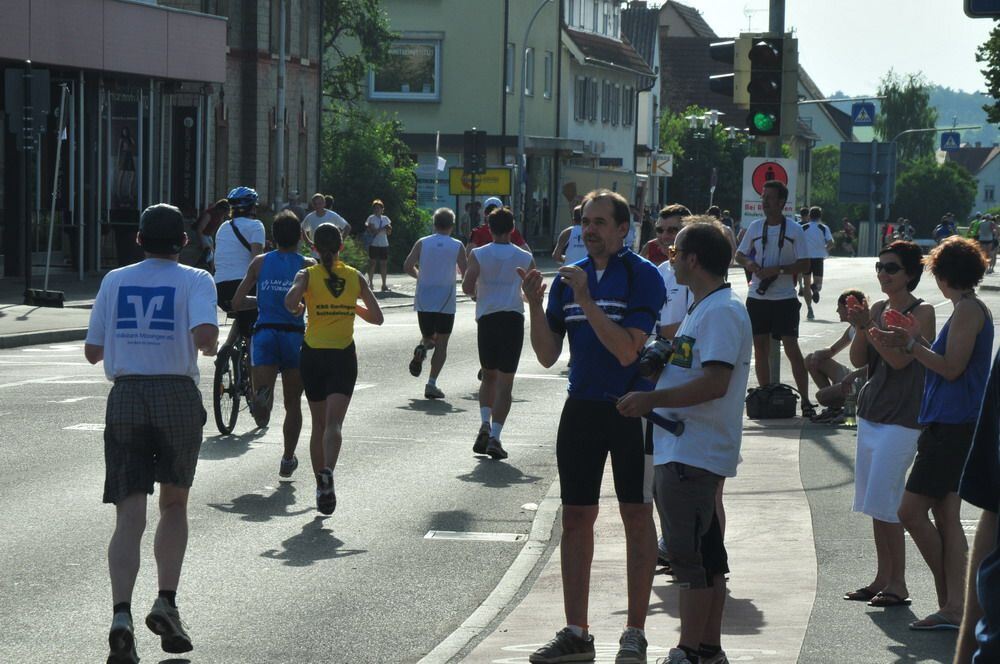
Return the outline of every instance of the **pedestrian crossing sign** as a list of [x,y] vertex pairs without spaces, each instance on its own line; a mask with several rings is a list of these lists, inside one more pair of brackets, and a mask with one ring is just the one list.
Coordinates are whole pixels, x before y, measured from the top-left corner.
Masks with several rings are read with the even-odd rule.
[[941,134],[941,151],[952,151],[959,150],[961,143],[960,134],[957,132],[945,132]]
[[852,122],[855,127],[874,126],[875,108],[873,103],[867,102],[861,102],[852,104]]

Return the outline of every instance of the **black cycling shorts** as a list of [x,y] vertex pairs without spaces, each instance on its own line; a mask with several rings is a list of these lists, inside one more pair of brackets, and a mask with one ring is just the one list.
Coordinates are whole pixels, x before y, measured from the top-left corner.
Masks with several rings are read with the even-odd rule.
[[511,374],[516,373],[523,344],[524,332],[524,317],[521,313],[510,311],[503,311],[481,316],[477,322],[477,339],[480,364],[485,369]]
[[455,315],[437,312],[432,312],[418,311],[417,314],[419,327],[421,334],[424,338],[429,338],[437,334],[451,334],[454,325]]
[[652,504],[653,466],[651,454],[647,454],[642,422],[639,418],[629,418],[620,414],[612,401],[592,401],[570,397],[565,402],[559,424],[556,449],[562,504],[588,506],[598,504],[606,460],[610,453],[616,493],[619,503],[634,504]]
[[342,394],[349,397],[353,395],[358,373],[356,349],[353,343],[345,349],[314,349],[303,342],[300,357],[300,372],[307,400],[311,402],[321,402],[333,394]]
[[[228,313],[232,313],[232,306],[231,302],[242,280],[232,280],[216,283],[217,295],[217,300],[219,308]],[[240,334],[245,337],[250,337],[258,316],[258,310],[255,308],[235,312],[235,320],[240,330]],[[252,295],[256,293],[256,285],[251,290],[249,294]]]

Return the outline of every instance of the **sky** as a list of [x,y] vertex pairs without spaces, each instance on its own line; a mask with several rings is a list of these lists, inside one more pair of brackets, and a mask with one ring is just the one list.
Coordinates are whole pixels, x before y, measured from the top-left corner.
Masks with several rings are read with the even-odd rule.
[[[826,96],[838,90],[853,95],[874,94],[881,77],[891,68],[902,74],[922,72],[930,83],[971,92],[985,90],[985,83],[975,59],[975,49],[987,39],[994,22],[988,19],[971,19],[963,13],[964,0],[786,0],[785,30],[794,32],[799,41],[799,61]],[[729,37],[748,31],[748,11],[753,32],[767,32],[769,0],[678,0],[683,4],[697,8],[718,36]]]

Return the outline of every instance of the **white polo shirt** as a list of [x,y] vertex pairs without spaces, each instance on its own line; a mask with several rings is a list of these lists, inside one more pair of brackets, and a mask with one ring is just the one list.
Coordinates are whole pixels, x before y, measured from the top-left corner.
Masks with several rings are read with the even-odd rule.
[[222,224],[216,234],[215,269],[214,279],[215,283],[243,280],[253,256],[248,249],[238,238],[232,228],[234,223],[248,244],[260,244],[263,248],[266,238],[264,226],[259,220],[246,217],[239,217]]

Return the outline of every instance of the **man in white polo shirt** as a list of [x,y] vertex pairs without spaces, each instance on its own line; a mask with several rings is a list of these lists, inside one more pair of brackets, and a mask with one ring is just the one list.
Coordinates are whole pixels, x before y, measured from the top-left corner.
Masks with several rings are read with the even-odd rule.
[[145,624],[160,637],[164,652],[185,653],[193,647],[179,616],[175,598],[188,537],[187,498],[194,477],[206,416],[198,386],[198,351],[207,356],[215,355],[218,342],[216,290],[208,272],[178,264],[179,253],[187,242],[183,216],[176,207],[163,204],[148,207],[141,216],[138,240],[146,255],[142,262],[110,272],[103,280],[93,307],[85,345],[85,358],[91,363],[104,362],[105,375],[115,383],[107,399],[104,445],[106,472],[103,500],[116,506],[116,525],[108,550],[113,606],[109,662],[138,663],[131,612],[132,593],[139,568],[140,546],[146,523],[147,496],[160,484],[159,522],[153,544],[160,588]]

